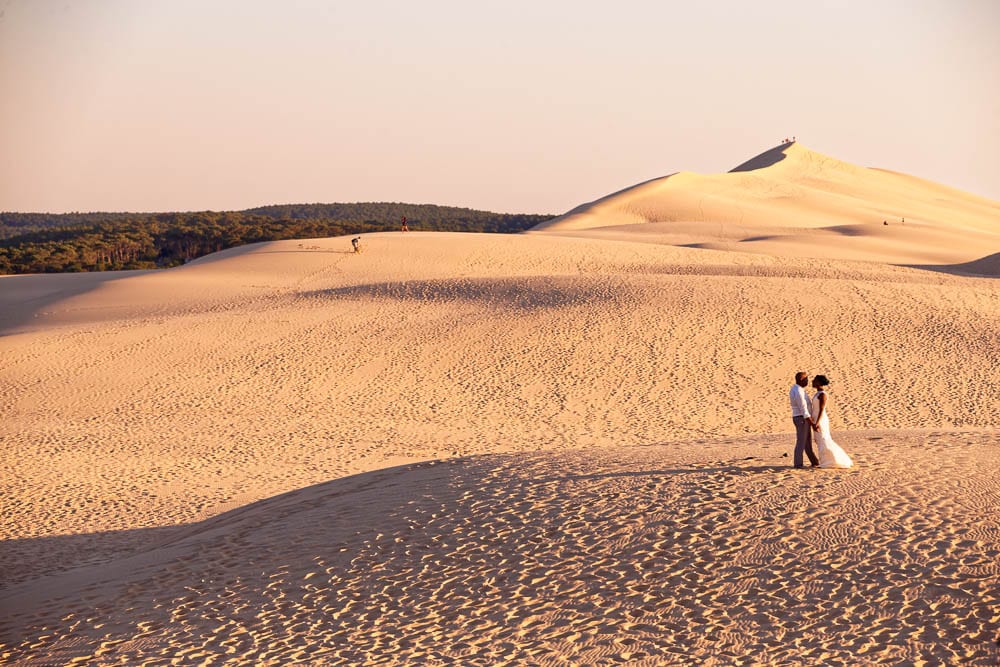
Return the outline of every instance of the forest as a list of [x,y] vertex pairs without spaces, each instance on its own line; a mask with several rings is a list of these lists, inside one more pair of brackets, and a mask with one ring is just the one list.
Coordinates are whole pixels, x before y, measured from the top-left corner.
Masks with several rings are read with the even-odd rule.
[[331,204],[298,204],[265,206],[241,211],[145,213],[79,213],[57,214],[0,212],[0,274],[42,273],[167,268],[223,249],[251,243],[287,239],[304,239],[398,230],[405,215],[410,231],[447,231],[501,233],[517,233],[550,219],[551,215],[505,214],[462,208],[420,204],[388,203],[335,203]]

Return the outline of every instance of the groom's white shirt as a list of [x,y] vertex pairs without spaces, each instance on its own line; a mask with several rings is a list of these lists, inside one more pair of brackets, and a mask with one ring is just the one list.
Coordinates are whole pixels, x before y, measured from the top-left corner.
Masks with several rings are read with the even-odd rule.
[[810,417],[810,411],[808,399],[804,388],[797,384],[793,384],[789,393],[793,419],[795,417]]

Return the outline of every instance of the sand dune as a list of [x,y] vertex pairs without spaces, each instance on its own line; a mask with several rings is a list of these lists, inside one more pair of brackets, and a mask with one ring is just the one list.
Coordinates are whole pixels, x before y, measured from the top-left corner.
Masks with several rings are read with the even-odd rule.
[[[423,233],[366,235],[363,255],[350,254],[348,238],[276,242],[229,250],[169,271],[0,278],[0,443],[0,661],[15,664],[819,664],[997,664],[999,636],[996,417],[989,403],[989,379],[1000,374],[1000,290],[994,276],[999,246],[970,212],[962,230],[926,223],[932,246],[900,255],[877,229],[860,235],[834,213],[810,245],[792,222],[767,222],[794,237],[750,242],[784,248],[778,255],[683,246],[670,234],[697,237],[700,221],[662,222],[509,236]],[[832,376],[832,430],[859,464],[850,471],[791,471],[787,387],[799,368]],[[793,156],[735,177],[794,166]]]
[[[856,166],[808,149],[796,142],[776,147],[723,174],[706,175],[682,172],[646,182],[583,205],[534,229],[551,233],[577,234],[783,256],[866,260],[908,265],[949,265],[982,259],[984,250],[1000,247],[1000,203],[907,175]],[[994,262],[974,267],[996,277]]]
[[7,657],[26,662],[42,657],[62,664],[86,658],[98,664],[210,663],[212,658],[246,664],[651,664],[993,664],[1000,653],[992,641],[1000,598],[1000,523],[996,516],[999,433],[924,432],[855,433],[842,439],[860,466],[850,471],[792,471],[781,456],[787,439],[761,436],[665,445],[481,456],[392,468],[304,488],[164,535],[156,549],[9,591],[7,603],[34,611],[7,632],[40,623]]

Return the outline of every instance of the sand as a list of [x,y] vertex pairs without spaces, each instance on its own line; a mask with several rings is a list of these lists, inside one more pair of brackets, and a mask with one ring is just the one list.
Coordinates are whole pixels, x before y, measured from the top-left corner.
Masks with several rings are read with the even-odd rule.
[[[926,250],[928,268],[914,268],[915,241],[874,262],[865,235],[833,234],[821,244],[758,248],[685,247],[668,234],[634,225],[545,230],[514,236],[419,232],[365,235],[365,253],[353,255],[347,238],[275,242],[225,251],[169,271],[0,278],[2,545],[0,549],[0,658],[14,664],[613,664],[876,664],[881,662],[997,664],[1000,606],[997,427],[988,382],[1000,372],[1000,290],[993,273],[999,228],[963,221],[933,223],[949,242]],[[793,471],[787,391],[795,370],[830,375],[832,432],[859,464],[851,470]],[[766,177],[781,162],[748,173]]]
[[[678,173],[655,179],[590,202],[536,228],[547,232],[635,240],[638,235],[644,241],[781,256],[860,260],[949,269],[954,272],[1000,276],[1000,203],[905,174],[853,165],[809,149],[797,142],[773,148],[724,174]],[[977,260],[976,265],[957,266]]]
[[258,503],[163,536],[157,549],[51,578],[27,597],[53,596],[44,604],[13,599],[53,625],[21,657],[44,654],[61,663],[89,654],[102,663],[208,662],[209,658],[251,664],[388,662],[394,664],[696,664],[771,661],[782,664],[868,664],[874,663],[985,664],[998,653],[990,647],[1000,598],[1000,526],[995,518],[998,433],[868,432],[843,438],[860,466],[851,471],[792,471],[780,454],[788,439],[772,436],[696,443],[482,456],[398,467],[327,482]]

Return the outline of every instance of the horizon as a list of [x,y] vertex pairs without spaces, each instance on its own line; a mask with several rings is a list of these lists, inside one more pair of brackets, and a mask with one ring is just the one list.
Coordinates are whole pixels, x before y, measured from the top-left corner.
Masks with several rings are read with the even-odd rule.
[[410,206],[435,206],[443,208],[465,209],[482,213],[491,213],[503,215],[549,215],[547,212],[516,211],[510,212],[492,211],[464,206],[455,206],[430,202],[376,201],[316,201],[312,202],[297,201],[261,204],[237,209],[196,209],[154,210],[76,210],[56,212],[50,211],[22,211],[0,210],[0,214],[29,215],[85,215],[108,214],[144,215],[165,214],[179,214],[245,212],[266,208],[296,206],[360,205],[373,204],[386,204]]
[[1000,22],[1000,6],[981,0],[948,4],[891,2],[836,12],[783,1],[756,6],[670,7],[635,1],[610,11],[595,2],[472,8],[451,0],[415,7],[387,1],[347,7],[308,2],[275,10],[267,3],[124,2],[28,4],[9,0],[0,10],[0,90],[9,91],[0,102],[0,211],[30,213],[239,211],[270,205],[389,202],[446,206],[493,212],[556,215],[623,188],[678,171],[722,173],[794,135],[811,149],[857,165],[900,172],[1000,201],[1000,122],[991,111],[1000,105],[1000,49],[990,29]]

